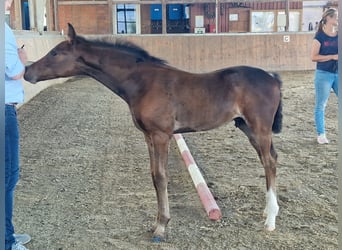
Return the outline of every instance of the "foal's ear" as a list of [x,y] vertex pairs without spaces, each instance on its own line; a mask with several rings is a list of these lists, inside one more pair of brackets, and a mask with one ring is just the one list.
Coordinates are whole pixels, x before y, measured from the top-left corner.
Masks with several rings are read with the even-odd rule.
[[68,24],[68,41],[72,44],[74,44],[76,36],[76,33],[73,27],[69,22]]

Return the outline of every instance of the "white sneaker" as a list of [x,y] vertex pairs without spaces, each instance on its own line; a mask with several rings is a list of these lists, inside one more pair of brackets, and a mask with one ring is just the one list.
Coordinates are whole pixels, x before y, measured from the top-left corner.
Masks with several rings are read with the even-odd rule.
[[319,136],[318,134],[317,141],[319,144],[328,144],[329,143],[328,139],[327,139],[325,134],[320,134]]
[[22,243],[16,242],[12,244],[11,250],[29,250],[21,244]]
[[31,241],[31,239],[30,235],[26,234],[13,234],[14,237],[16,242],[18,242],[23,245],[24,245]]

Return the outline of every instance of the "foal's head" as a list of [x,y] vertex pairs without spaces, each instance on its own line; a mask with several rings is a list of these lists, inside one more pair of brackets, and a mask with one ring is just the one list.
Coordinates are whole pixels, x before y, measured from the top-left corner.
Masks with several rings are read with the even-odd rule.
[[[25,80],[34,83],[40,81],[62,77],[66,77],[78,75],[85,75],[89,72],[89,68],[92,68],[101,72],[106,70],[102,67],[114,66],[114,64],[125,64],[132,68],[137,63],[146,62],[150,62],[158,64],[165,64],[165,61],[155,57],[151,56],[148,52],[134,44],[126,41],[117,41],[114,43],[97,40],[88,40],[77,35],[72,25],[68,23],[68,35],[67,40],[62,42],[55,47],[42,58],[26,68],[26,72],[24,76]],[[96,48],[96,50],[91,49]]]
[[68,39],[62,42],[55,47],[39,60],[26,68],[26,72],[24,76],[25,80],[35,83],[39,81],[51,79],[61,77],[67,77],[77,75],[81,73],[78,63],[79,57],[75,48],[77,42],[77,38],[76,33],[72,25],[69,23],[68,35]]

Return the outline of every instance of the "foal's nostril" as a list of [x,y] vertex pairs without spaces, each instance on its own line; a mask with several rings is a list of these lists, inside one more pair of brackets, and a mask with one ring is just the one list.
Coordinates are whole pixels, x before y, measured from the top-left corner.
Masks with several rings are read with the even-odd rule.
[[24,75],[24,80],[29,81],[31,80],[29,78],[26,72]]
[[32,74],[31,76],[27,70],[27,66],[26,69],[24,76],[22,77],[27,81],[31,83],[36,83],[36,81],[33,77]]

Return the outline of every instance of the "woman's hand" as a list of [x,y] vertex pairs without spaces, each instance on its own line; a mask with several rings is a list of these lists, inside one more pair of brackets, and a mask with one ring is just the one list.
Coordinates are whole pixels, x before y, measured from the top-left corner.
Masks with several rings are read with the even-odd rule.
[[22,63],[25,65],[27,64],[27,54],[25,48],[24,50],[24,46],[20,47],[22,48],[18,48],[18,55]]

